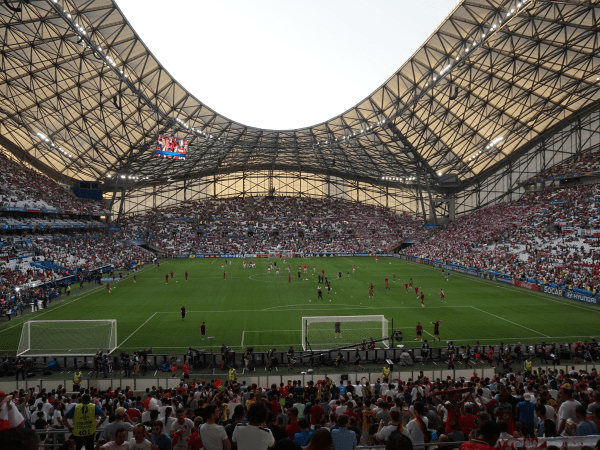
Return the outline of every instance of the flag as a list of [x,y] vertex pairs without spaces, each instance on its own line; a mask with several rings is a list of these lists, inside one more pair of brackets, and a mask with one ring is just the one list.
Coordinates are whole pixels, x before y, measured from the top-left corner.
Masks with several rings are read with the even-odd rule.
[[12,428],[22,427],[24,424],[24,419],[21,413],[17,409],[15,405],[13,404],[12,408],[9,408],[7,403],[5,400],[0,407],[0,430],[4,430]]

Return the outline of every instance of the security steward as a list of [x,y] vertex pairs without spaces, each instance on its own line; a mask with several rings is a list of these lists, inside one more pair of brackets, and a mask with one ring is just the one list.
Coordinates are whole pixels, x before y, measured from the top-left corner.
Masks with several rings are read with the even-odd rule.
[[[72,407],[65,414],[62,420],[64,426],[71,432],[72,438],[76,444],[76,450],[80,450],[84,445],[86,449],[94,449],[94,440],[96,429],[105,421],[107,416],[101,408],[95,404],[91,402],[91,398],[89,394],[84,394],[81,398],[81,402]],[[100,416],[100,420],[97,424],[96,417]],[[71,424],[68,419],[73,420]]]
[[82,379],[82,373],[80,369],[76,369],[73,375],[73,391],[77,392],[80,390]]
[[231,382],[235,382],[237,379],[237,375],[236,371],[234,367],[232,367],[229,369],[228,376],[228,380]]
[[388,364],[385,364],[385,365],[382,372],[382,377],[384,382],[386,383],[390,382],[389,381],[391,371],[390,368]]

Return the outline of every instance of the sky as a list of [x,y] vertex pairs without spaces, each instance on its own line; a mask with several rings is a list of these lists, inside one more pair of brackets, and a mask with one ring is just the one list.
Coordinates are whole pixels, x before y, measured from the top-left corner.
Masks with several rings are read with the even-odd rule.
[[367,97],[395,73],[428,38],[460,2],[456,0],[297,0],[116,0],[117,4],[142,40],[167,71],[191,94],[214,111],[236,122],[255,127],[277,130],[295,129],[318,124],[339,115]]

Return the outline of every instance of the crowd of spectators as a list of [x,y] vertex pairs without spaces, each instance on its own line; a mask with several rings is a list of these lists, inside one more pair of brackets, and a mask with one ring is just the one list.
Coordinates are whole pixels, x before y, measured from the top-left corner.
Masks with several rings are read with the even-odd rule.
[[336,252],[365,253],[388,252],[403,242],[422,239],[426,232],[422,227],[422,220],[407,214],[398,215],[383,207],[333,199],[323,199],[284,197],[247,197],[218,200],[188,201],[176,206],[160,210],[156,209],[144,215],[127,219],[123,225],[124,231],[134,237],[147,240],[169,252],[172,257],[192,253],[240,254],[247,253],[319,253]]
[[[479,378],[475,372],[469,380],[440,379],[430,380],[422,373],[415,379],[366,379],[336,383],[329,377],[303,384],[299,379],[263,387],[233,379],[226,382],[182,379],[178,387],[171,389],[153,387],[142,393],[133,392],[130,388],[100,391],[94,388],[69,393],[61,386],[51,391],[20,390],[0,399],[2,407],[13,412],[12,427],[36,428],[41,439],[49,439],[46,429],[55,429],[54,438],[64,443],[64,449],[79,442],[83,437],[70,434],[76,426],[72,420],[77,403],[94,405],[99,426],[97,448],[150,448],[150,442],[160,449],[218,450],[225,449],[312,449],[319,438],[336,450],[354,449],[357,445],[367,446],[385,444],[387,448],[418,449],[430,442],[445,450],[459,447],[463,441],[463,450],[484,439],[491,449],[498,439],[574,436],[597,436],[600,425],[600,378],[596,371],[540,369],[500,373],[491,378]],[[123,445],[129,432],[133,435],[128,446],[116,447],[111,442]],[[10,428],[11,424],[0,422],[0,428]],[[145,447],[132,445],[148,440]]]
[[[154,254],[136,245],[131,244],[124,240],[115,239],[115,235],[99,231],[67,234],[41,235],[30,239],[29,247],[34,255],[11,260],[3,263],[0,275],[0,312],[10,320],[13,316],[21,315],[24,309],[31,304],[37,309],[40,305],[44,308],[51,303],[53,298],[62,292],[70,294],[70,285],[97,282],[102,275],[102,268],[110,267],[115,270],[134,268],[153,261]],[[40,266],[39,262],[45,262],[50,265]]]
[[577,154],[570,158],[541,172],[535,176],[535,179],[546,179],[554,177],[568,177],[576,174],[580,175],[600,171],[600,152],[590,152],[588,153]]
[[70,193],[68,189],[36,171],[9,159],[0,151],[0,208],[12,206],[33,210],[58,210],[75,215],[86,215],[99,214],[105,210],[102,203],[87,199],[81,199]]
[[[410,256],[427,258],[540,283],[583,289],[596,293],[600,282],[600,190],[597,184],[548,185],[544,189],[527,192],[518,200],[487,207],[459,217],[441,230],[433,231],[423,226],[422,219],[406,214],[397,214],[383,207],[334,199],[318,199],[303,197],[253,197],[188,201],[168,208],[154,209],[145,214],[124,218],[118,230],[81,230],[99,223],[86,214],[101,212],[101,204],[78,199],[61,186],[0,154],[0,200],[2,206],[19,205],[28,208],[60,208],[75,213],[70,217],[47,214],[11,214],[4,211],[0,221],[35,225],[27,234],[3,235],[0,251],[6,259],[0,283],[5,294],[12,289],[107,265],[119,268],[152,258],[152,254],[135,243],[146,242],[163,250],[171,257],[193,254],[300,253],[387,253],[406,243],[414,244],[404,251]],[[553,175],[596,170],[599,152],[575,157],[550,170]],[[41,260],[56,265],[51,273],[32,264]],[[50,228],[58,222],[66,227],[72,225],[75,229],[67,232]],[[8,257],[21,253],[26,255],[18,263],[8,262]],[[548,176],[547,170],[538,176]]]
[[[408,249],[406,254],[416,257],[431,259],[488,272],[495,272],[517,279],[533,280],[538,283],[583,289],[596,294],[600,285],[600,184],[577,184],[565,186],[550,186],[525,193],[519,200],[494,205],[459,217],[442,230]],[[573,160],[578,164],[583,161],[597,165],[596,157],[587,156]],[[571,172],[575,168],[564,163],[555,173]]]

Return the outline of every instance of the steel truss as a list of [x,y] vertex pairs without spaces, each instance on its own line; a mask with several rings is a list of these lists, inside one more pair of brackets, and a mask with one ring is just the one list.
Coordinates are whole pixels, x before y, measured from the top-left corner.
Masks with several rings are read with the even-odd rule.
[[124,194],[117,194],[116,202],[124,199],[124,214],[134,214],[153,208],[162,208],[179,204],[186,201],[204,200],[268,195],[335,199],[370,204],[385,207],[397,212],[416,211],[418,206],[412,190],[387,187],[324,175],[274,171],[256,171],[251,172],[216,175],[199,180],[176,182],[166,185],[157,185],[140,189],[134,189]]
[[[433,198],[457,196],[457,209],[462,212],[519,194],[520,179],[532,171],[523,167],[526,161],[541,168],[554,159],[548,150],[543,158],[532,144],[548,133],[600,104],[600,0],[579,1],[499,0],[464,0],[411,58],[368,97],[335,118],[313,126],[294,130],[259,129],[235,122],[214,111],[180,86],[150,53],[112,0],[7,0],[0,4],[0,145],[15,156],[60,181],[87,180],[102,181],[114,211],[127,212],[197,195],[243,195],[260,189],[251,181],[256,173],[290,174],[281,178],[284,192],[325,194],[375,202],[425,215]],[[153,154],[157,135],[163,133],[190,140],[187,161],[162,160]],[[314,179],[314,187],[293,187],[292,180]],[[455,176],[456,186],[444,187],[439,174]],[[266,193],[280,188],[273,177],[266,177]],[[158,197],[150,202],[146,197],[155,191]]]
[[527,185],[533,182],[532,178],[537,174],[566,160],[578,154],[592,153],[600,151],[600,108],[585,115],[576,117],[569,123],[556,130],[551,130],[540,138],[530,143],[529,148],[524,149],[522,154],[506,160],[502,168],[489,176],[482,177],[481,181],[477,180],[468,188],[456,193],[456,210],[457,214],[467,213],[473,210],[503,201],[517,200],[525,191]]

